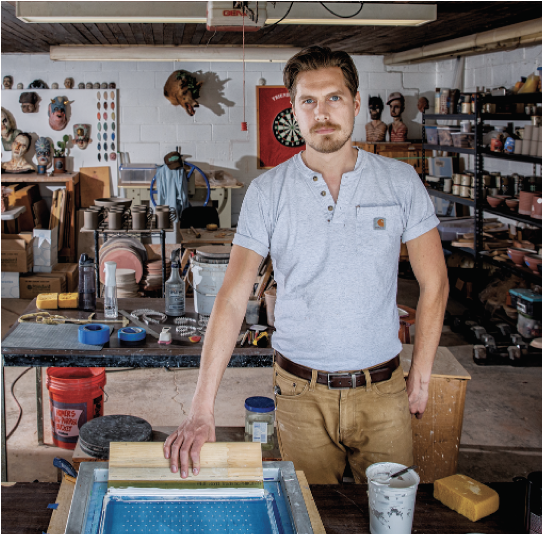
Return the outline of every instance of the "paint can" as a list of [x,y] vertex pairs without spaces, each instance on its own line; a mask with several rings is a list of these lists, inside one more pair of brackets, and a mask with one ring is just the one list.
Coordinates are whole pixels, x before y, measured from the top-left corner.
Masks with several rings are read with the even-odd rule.
[[71,450],[75,449],[81,427],[89,420],[103,416],[104,410],[104,393],[103,388],[106,383],[105,368],[52,367],[47,369],[47,387],[49,391],[52,431],[54,444],[61,448]]
[[374,463],[365,470],[368,482],[369,494],[370,534],[388,534],[392,532],[396,534],[411,534],[416,498],[417,488],[420,481],[418,474],[414,471],[410,471],[405,474],[390,481],[386,481],[390,475],[408,467],[401,464],[389,462]]

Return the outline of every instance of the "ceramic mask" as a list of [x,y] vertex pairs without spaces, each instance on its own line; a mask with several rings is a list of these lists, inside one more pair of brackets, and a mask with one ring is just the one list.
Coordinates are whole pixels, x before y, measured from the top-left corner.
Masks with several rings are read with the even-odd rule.
[[17,135],[18,135],[22,132],[15,128],[14,124],[11,119],[7,112],[2,108],[1,113],[1,133],[3,149],[7,151],[12,151],[12,144]]
[[89,141],[90,125],[88,124],[75,124],[73,130],[74,128],[74,141],[77,146],[82,150],[86,149],[88,145]]
[[50,163],[51,147],[50,141],[45,137],[41,137],[36,141],[35,146],[36,156],[38,165],[47,167]]
[[17,85],[17,89],[20,90],[22,90],[24,86],[23,85],[20,81]]
[[52,129],[56,131],[61,131],[66,127],[67,123],[66,111],[66,105],[70,102],[64,97],[59,96],[51,100],[48,109],[49,123]]
[[85,84],[82,82],[81,81],[78,85],[78,89],[85,89]]
[[4,89],[8,89],[6,90],[12,89],[13,83],[13,79],[11,76],[7,75],[8,76],[4,76],[3,81],[3,85]]
[[112,82],[110,83],[109,84],[109,89],[115,89],[116,87],[116,83]]
[[190,116],[195,115],[195,108],[199,107],[198,100],[201,86],[203,82],[197,82],[196,78],[188,72],[183,70],[179,70],[173,72],[168,78],[164,87],[164,96],[175,106],[181,105]]
[[38,101],[38,95],[34,92],[23,92],[20,96],[19,101],[23,113],[34,113],[38,111],[36,105]]
[[59,84],[55,82],[53,84],[52,82],[51,88],[56,90],[57,89],[59,88]]
[[30,147],[31,139],[30,134],[20,133],[14,140],[12,144],[12,158],[10,161],[2,163],[2,168],[8,171],[15,172],[22,172],[35,170],[33,165],[25,160],[24,157]]
[[74,85],[74,81],[73,78],[69,78],[69,77],[64,80],[64,85],[66,89],[73,89]]

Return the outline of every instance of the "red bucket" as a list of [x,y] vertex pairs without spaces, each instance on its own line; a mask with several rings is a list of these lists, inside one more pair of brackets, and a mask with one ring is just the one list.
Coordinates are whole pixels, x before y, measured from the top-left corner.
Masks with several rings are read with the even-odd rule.
[[52,429],[54,444],[60,448],[73,450],[76,446],[81,426],[91,419],[103,416],[104,411],[103,404],[103,388],[106,383],[105,368],[51,367],[47,369],[47,387],[49,391]]

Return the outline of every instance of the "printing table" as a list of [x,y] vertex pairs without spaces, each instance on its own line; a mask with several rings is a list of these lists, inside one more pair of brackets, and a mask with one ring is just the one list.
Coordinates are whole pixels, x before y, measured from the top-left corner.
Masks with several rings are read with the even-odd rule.
[[[159,345],[154,337],[148,335],[144,346],[135,348],[120,346],[115,331],[101,351],[90,351],[43,349],[2,348],[2,369],[1,373],[2,395],[2,481],[7,481],[7,457],[5,435],[5,419],[4,396],[5,392],[4,373],[4,366],[26,367],[36,367],[36,395],[38,419],[37,423],[38,443],[43,445],[42,367],[134,367],[199,368],[202,343],[195,344],[176,334],[173,318],[168,318],[166,322],[159,325],[149,325],[153,330],[159,333],[163,326],[171,326],[173,339],[171,345]],[[273,352],[271,348],[259,348],[252,345],[242,347],[236,346],[228,367],[271,367],[273,362]],[[164,311],[164,299],[135,298],[137,299],[119,299],[119,310],[131,311],[142,308],[147,308]],[[74,318],[87,318],[89,313],[71,309],[51,310],[50,312]],[[197,317],[194,308],[193,299],[186,299],[187,316]],[[103,300],[98,298],[96,319],[103,319]],[[34,299],[25,310],[24,314],[37,312]],[[16,322],[5,337],[16,329]]]
[[[495,513],[474,523],[443,505],[433,498],[433,484],[421,484],[418,489],[412,532],[427,534],[463,534],[473,532],[483,532],[495,534],[518,534],[522,532],[522,509],[521,496],[514,482],[488,484],[500,494],[500,509]],[[47,508],[48,504],[54,503],[60,483],[18,483],[2,488],[2,534],[33,534],[37,532],[46,532],[56,534],[63,531],[61,523],[65,523],[65,519],[54,521],[56,528],[51,528],[53,521],[49,523],[53,510]],[[342,484],[340,485],[310,485],[310,489],[325,530],[326,534],[369,534],[369,526],[367,485]],[[58,495],[59,508],[53,514],[61,515],[62,502],[68,500]]]

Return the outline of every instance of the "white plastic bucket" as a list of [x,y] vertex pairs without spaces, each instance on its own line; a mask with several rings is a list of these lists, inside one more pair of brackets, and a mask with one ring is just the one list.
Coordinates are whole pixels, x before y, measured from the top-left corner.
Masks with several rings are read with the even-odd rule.
[[411,534],[416,498],[417,488],[420,481],[418,474],[413,470],[391,481],[385,482],[386,478],[407,467],[401,464],[389,462],[374,463],[366,469],[369,491],[370,534]]
[[200,263],[192,258],[190,267],[193,277],[192,284],[194,291],[194,297],[195,311],[200,314],[205,315],[210,315],[213,307],[216,296],[222,285],[228,265],[229,264],[220,264]]

